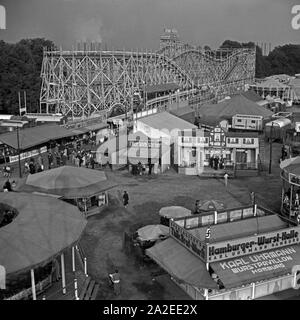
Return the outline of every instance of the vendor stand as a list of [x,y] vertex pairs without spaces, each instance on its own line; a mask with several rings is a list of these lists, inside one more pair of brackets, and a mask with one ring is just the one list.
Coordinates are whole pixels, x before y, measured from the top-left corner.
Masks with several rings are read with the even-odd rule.
[[98,213],[108,204],[108,190],[116,186],[116,184],[108,180],[107,179],[105,172],[79,167],[64,166],[42,172],[37,173],[33,175],[29,175],[26,180],[24,185],[19,187],[20,191],[35,192],[59,196],[61,199],[78,207],[80,211],[84,213],[85,217]]
[[0,299],[12,300],[31,299],[36,300],[38,294],[48,288],[55,279],[52,279],[53,275],[53,264],[61,268],[62,293],[66,293],[65,263],[64,256],[67,250],[72,249],[72,257],[76,245],[87,223],[80,213],[77,208],[54,198],[23,193],[8,192],[0,194],[1,214],[8,208],[12,208],[15,213],[11,221],[0,228],[0,265],[4,267],[5,271],[5,288],[3,288],[3,282],[1,280]]
[[178,218],[183,217],[189,216],[192,214],[190,210],[180,206],[170,206],[168,207],[164,207],[159,210],[159,215],[161,216],[160,221],[161,224],[167,226],[169,226],[169,223],[170,219]]
[[300,262],[300,226],[292,221],[258,205],[253,205],[216,212],[211,212],[170,220],[170,237],[146,250],[146,254],[151,258],[167,272],[172,280],[195,300],[250,300],[259,298],[292,288],[298,289],[300,276],[297,267]]

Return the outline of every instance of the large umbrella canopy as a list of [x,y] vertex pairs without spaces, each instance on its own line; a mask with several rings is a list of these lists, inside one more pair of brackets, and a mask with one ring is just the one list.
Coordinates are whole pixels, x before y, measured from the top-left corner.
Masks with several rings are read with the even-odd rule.
[[180,206],[170,206],[168,207],[164,207],[160,209],[159,214],[160,216],[168,218],[177,218],[181,217],[190,216],[191,214],[191,210],[185,208]]
[[161,236],[165,237],[169,235],[169,227],[163,226],[165,225],[148,225],[141,228],[137,230],[138,235],[140,239],[140,240],[145,241],[157,240],[160,239]]
[[73,198],[88,197],[107,190],[117,185],[107,179],[105,172],[85,168],[68,166],[63,166],[57,168],[33,174],[28,176],[24,185],[20,187],[21,191],[37,192],[54,194],[66,198]]
[[224,203],[221,202],[216,200],[204,200],[204,201],[200,203],[199,209],[202,211],[216,211],[223,210],[225,207]]
[[295,175],[300,176],[300,157],[296,157],[288,159],[287,159],[281,162],[280,164],[280,168],[288,173],[291,173]]
[[27,269],[34,268],[41,264],[46,263],[56,255],[77,241],[80,237],[87,223],[86,219],[82,215],[77,207],[47,196],[42,196],[25,193],[8,192],[0,194],[0,202],[10,206],[17,210],[18,214],[12,222],[0,228],[0,265],[4,266],[7,274],[24,271]]

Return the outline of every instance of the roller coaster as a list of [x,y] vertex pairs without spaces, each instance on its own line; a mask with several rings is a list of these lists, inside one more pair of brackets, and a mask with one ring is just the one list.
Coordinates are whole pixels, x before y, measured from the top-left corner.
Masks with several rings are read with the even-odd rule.
[[143,91],[146,85],[164,84],[173,82],[179,85],[181,91],[201,92],[202,88],[209,88],[215,95],[219,93],[226,94],[237,88],[253,82],[255,75],[255,48],[216,50],[204,50],[187,45],[175,46],[167,46],[156,52],[102,51],[89,50],[63,51],[44,51],[43,61],[41,73],[42,82],[40,98],[41,109],[48,113],[61,113],[68,116],[76,117],[89,116],[96,112],[108,112],[118,105],[123,106],[125,110],[130,110],[134,93]]

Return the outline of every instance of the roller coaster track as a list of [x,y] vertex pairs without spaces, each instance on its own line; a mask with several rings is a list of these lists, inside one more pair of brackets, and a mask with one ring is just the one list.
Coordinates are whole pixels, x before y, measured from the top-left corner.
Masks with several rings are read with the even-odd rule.
[[49,52],[44,52],[43,64],[41,73],[42,83],[40,102],[46,106],[46,112],[60,112],[69,116],[87,116],[96,111],[110,111],[116,104],[123,105],[125,109],[130,107],[134,92],[142,90],[145,84],[150,85],[161,84],[173,82],[179,85],[182,90],[186,90],[195,86],[194,82],[188,74],[170,58],[154,53],[143,52],[105,51],[100,52],[96,51],[81,52],[67,51],[51,51]]
[[205,51],[196,49],[188,45],[184,45],[174,49],[170,55],[165,54],[172,49],[164,48],[156,53],[150,52],[106,51],[44,51],[44,55],[41,73],[42,83],[40,98],[41,107],[48,113],[61,113],[71,117],[88,116],[95,112],[108,112],[117,105],[122,106],[125,112],[131,108],[134,91],[144,91],[144,86],[169,83],[173,82],[179,85],[181,91],[188,91],[195,88],[200,88],[204,85],[212,87],[215,94],[221,91],[226,91],[229,83],[250,82],[254,78],[255,64],[255,50],[249,49],[218,51]]

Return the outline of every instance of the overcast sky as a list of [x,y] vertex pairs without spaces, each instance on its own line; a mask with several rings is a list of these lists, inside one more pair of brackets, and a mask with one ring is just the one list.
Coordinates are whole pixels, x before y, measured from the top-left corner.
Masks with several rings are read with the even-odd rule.
[[159,38],[164,28],[176,28],[183,42],[204,46],[208,45],[213,48],[217,47],[226,39],[236,40],[242,42],[252,41],[256,43],[267,42],[273,46],[289,43],[300,43],[300,30],[293,30],[291,26],[292,15],[291,10],[293,5],[300,4],[300,0],[0,0],[0,4],[6,6],[7,16],[7,30],[0,30],[0,39],[11,42],[15,42],[23,38],[42,37],[52,40],[59,46],[68,49],[78,40],[102,41],[110,47],[119,49],[140,48],[157,49],[159,45]]

